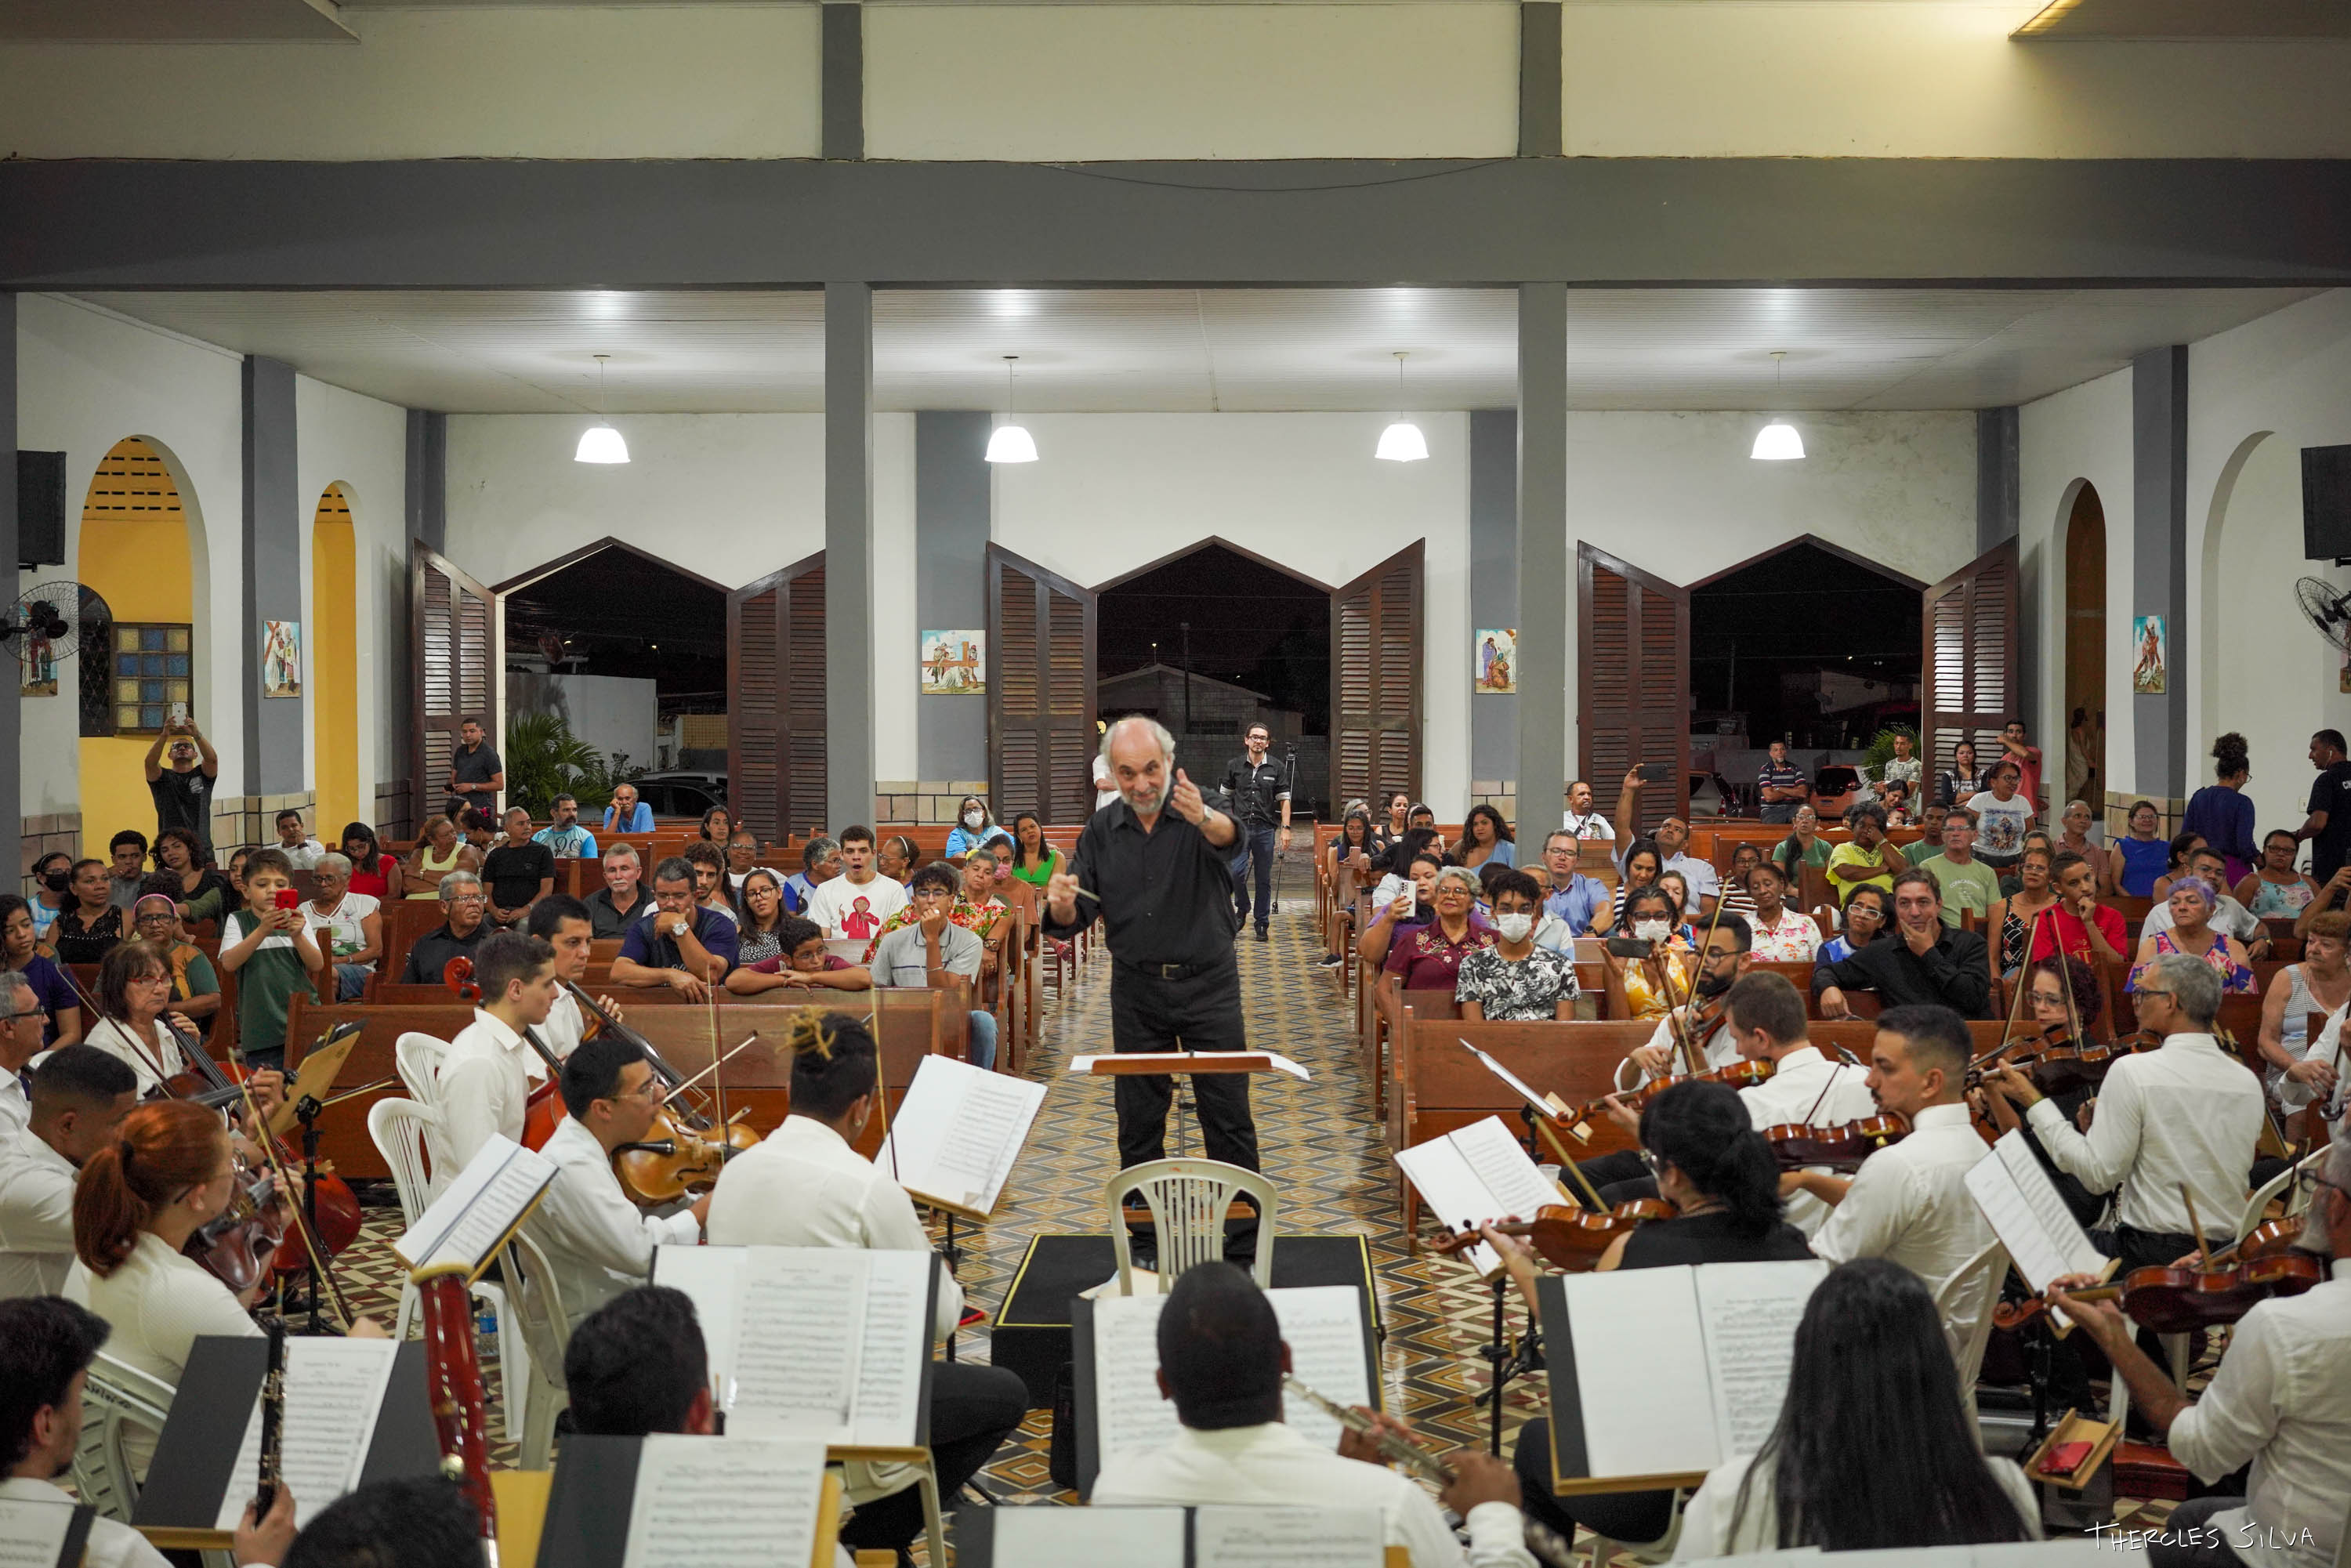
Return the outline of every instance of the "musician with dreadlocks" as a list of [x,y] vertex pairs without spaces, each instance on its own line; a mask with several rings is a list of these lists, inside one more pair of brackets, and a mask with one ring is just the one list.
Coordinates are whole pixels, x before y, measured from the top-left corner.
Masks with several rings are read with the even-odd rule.
[[[931,1242],[905,1191],[854,1147],[876,1112],[880,1091],[877,1045],[862,1020],[807,1009],[793,1015],[783,1042],[793,1055],[789,1114],[774,1134],[728,1162],[710,1198],[705,1235],[711,1244],[749,1244],[928,1251]],[[951,1508],[963,1485],[984,1467],[1005,1437],[1021,1424],[1029,1403],[1024,1383],[1009,1371],[960,1361],[933,1366],[929,1428],[943,1507]],[[853,1462],[847,1467],[847,1497],[856,1511],[840,1534],[849,1549],[893,1551],[901,1564],[911,1563],[909,1546],[925,1524],[914,1469],[907,1465]],[[943,1340],[956,1330],[964,1307],[961,1289],[942,1269],[935,1333]]]

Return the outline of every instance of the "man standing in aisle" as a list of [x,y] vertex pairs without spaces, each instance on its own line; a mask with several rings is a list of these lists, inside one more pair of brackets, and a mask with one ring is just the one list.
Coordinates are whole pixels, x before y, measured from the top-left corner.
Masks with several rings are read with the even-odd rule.
[[1240,836],[1231,865],[1237,929],[1249,921],[1249,875],[1254,862],[1256,902],[1255,928],[1258,941],[1268,941],[1271,897],[1270,883],[1274,852],[1289,849],[1291,782],[1286,768],[1269,760],[1270,729],[1262,723],[1252,723],[1244,734],[1245,754],[1228,762],[1222,789],[1240,824]]
[[2327,885],[2351,857],[2351,760],[2346,760],[2345,736],[2339,730],[2325,729],[2314,734],[2308,751],[2309,761],[2319,771],[2309,796],[2306,821],[2295,832],[2296,839],[2312,841],[2311,876],[2322,887],[2321,903],[2330,908],[2345,896],[2340,891],[2327,890]]
[[[170,718],[143,758],[144,775],[157,810],[158,833],[175,826],[187,830],[209,849],[209,801],[218,772],[218,756],[191,717]],[[168,768],[163,764],[167,743],[169,749]]]
[[[1245,1051],[1227,859],[1240,832],[1233,820],[1206,805],[1196,786],[1176,766],[1174,737],[1162,725],[1134,716],[1110,726],[1102,747],[1121,799],[1096,813],[1081,834],[1067,870],[1053,876],[1047,888],[1045,930],[1053,938],[1068,937],[1102,918],[1113,962],[1111,1002],[1113,1048],[1118,1051]],[[1258,1145],[1245,1072],[1196,1075],[1193,1089],[1208,1157],[1257,1170]],[[1170,1076],[1137,1074],[1113,1080],[1122,1168],[1163,1158],[1165,1124],[1174,1089]],[[1155,1236],[1138,1232],[1139,1261],[1155,1266]],[[1253,1252],[1253,1227],[1244,1244]]]
[[496,751],[486,744],[485,728],[478,718],[467,718],[461,727],[461,744],[452,756],[447,781],[449,793],[487,817],[494,811],[496,795],[505,789],[503,764]]

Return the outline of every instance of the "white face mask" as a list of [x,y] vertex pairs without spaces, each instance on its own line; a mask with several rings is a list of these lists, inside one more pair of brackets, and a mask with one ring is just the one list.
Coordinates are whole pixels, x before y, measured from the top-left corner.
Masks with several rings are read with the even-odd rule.
[[1514,943],[1525,940],[1533,929],[1534,919],[1531,914],[1520,912],[1500,914],[1495,917],[1495,925],[1498,932],[1504,940]]
[[1633,927],[1633,935],[1638,940],[1650,943],[1662,942],[1669,936],[1671,927],[1667,921],[1653,918],[1636,922]]
[[961,820],[966,827],[976,830],[984,823],[984,812],[975,810],[966,812]]

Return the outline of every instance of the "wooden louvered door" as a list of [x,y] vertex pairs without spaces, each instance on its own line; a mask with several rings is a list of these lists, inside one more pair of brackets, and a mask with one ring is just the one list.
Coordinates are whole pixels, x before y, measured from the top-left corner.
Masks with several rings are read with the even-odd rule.
[[497,595],[421,541],[413,541],[410,566],[412,680],[413,813],[417,824],[442,811],[448,800],[449,769],[464,722],[471,717],[483,722],[493,747],[503,747],[503,659],[497,654]]
[[[1579,769],[1600,800],[1613,800],[1633,766],[1664,764],[1671,768],[1668,781],[1645,787],[1635,829],[1646,835],[1667,815],[1688,815],[1690,592],[1585,544],[1578,544],[1578,614],[1581,626]],[[1546,798],[1547,781],[1520,780],[1521,800]]]
[[2020,573],[2018,546],[2011,539],[1926,590],[1923,606],[1925,753],[1930,773],[1950,769],[1959,740],[1973,740],[1980,762],[2000,757],[1999,733],[2016,714],[2018,700],[2018,591]]
[[1421,796],[1423,542],[1416,542],[1332,592],[1331,601],[1332,804],[1356,800],[1375,800],[1399,789],[1416,801]]
[[826,825],[826,670],[824,556],[819,552],[730,593],[727,599],[729,698],[729,803],[738,820],[769,843]]
[[987,695],[992,799],[997,818],[1007,821],[1021,810],[1036,810],[1049,825],[1081,824],[1092,811],[1092,762],[1099,745],[1095,730],[1095,594],[992,544],[988,551]]

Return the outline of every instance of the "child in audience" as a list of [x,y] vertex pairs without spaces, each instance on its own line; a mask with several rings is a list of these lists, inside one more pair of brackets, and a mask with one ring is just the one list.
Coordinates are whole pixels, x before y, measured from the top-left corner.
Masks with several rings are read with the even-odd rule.
[[[326,959],[313,939],[293,892],[292,870],[286,857],[274,848],[254,852],[244,863],[246,907],[225,917],[218,967],[238,977],[238,1033],[241,1051],[254,1067],[283,1069],[288,1003],[297,991],[319,999],[313,977],[325,970]],[[281,908],[280,893],[289,895]]]

